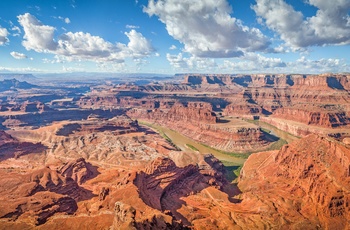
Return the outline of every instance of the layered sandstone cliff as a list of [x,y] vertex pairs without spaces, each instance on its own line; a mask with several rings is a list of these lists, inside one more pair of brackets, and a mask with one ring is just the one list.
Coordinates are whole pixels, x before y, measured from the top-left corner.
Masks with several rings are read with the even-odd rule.
[[191,85],[209,84],[230,85],[236,84],[245,87],[272,87],[276,88],[299,87],[311,87],[326,88],[343,89],[350,90],[350,76],[343,74],[328,74],[318,75],[282,74],[257,74],[245,75],[239,74],[235,75],[225,74],[211,74],[207,75],[201,74],[195,74],[193,75],[184,75],[184,83]]
[[335,110],[320,108],[292,108],[289,107],[285,108],[281,108],[273,112],[273,116],[296,121],[304,123],[308,125],[311,125],[323,127],[335,127],[346,126],[350,124],[350,118],[347,113],[340,108]]
[[220,121],[212,111],[210,105],[206,103],[189,103],[186,105],[178,104],[173,106],[170,110],[163,110],[159,109],[153,110],[134,109],[127,111],[129,116],[139,119],[145,119],[165,126],[175,130],[188,137],[217,149],[220,149],[228,152],[250,150],[266,146],[268,142],[265,138],[259,127],[251,124],[242,124],[238,125],[225,123],[226,121]]

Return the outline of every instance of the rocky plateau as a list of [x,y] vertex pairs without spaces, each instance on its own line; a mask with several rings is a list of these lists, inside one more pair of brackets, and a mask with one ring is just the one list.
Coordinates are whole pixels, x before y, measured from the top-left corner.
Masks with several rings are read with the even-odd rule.
[[108,80],[85,83],[66,83],[62,86],[38,81],[40,86],[6,78],[1,86],[0,103],[0,229],[202,229],[350,229],[350,74],[296,75],[276,75],[262,74],[242,75],[220,74],[185,74],[176,76],[177,82],[165,81],[127,82]]

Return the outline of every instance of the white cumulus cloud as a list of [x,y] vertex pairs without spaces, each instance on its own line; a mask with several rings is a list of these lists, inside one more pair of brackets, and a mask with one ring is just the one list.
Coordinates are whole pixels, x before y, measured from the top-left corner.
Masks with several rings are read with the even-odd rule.
[[349,67],[344,59],[340,59],[324,58],[317,60],[313,60],[309,59],[304,56],[294,61],[286,62],[282,61],[280,58],[276,58],[266,57],[259,54],[249,53],[243,59],[237,60],[229,59],[231,60],[224,60],[222,64],[218,67],[224,71],[234,73],[249,73],[253,72],[258,73],[282,73],[316,73],[314,74],[329,72],[349,72],[350,68]]
[[256,0],[256,5],[252,6],[252,9],[256,12],[257,16],[263,19],[268,28],[278,33],[282,39],[291,47],[302,48],[310,46],[318,46],[334,44],[338,45],[345,44],[350,44],[350,18],[349,14],[350,8],[350,0],[335,0],[331,1],[327,0],[307,0],[305,2],[317,8],[316,15],[304,19],[302,12],[297,11],[290,5],[283,0]]
[[217,66],[217,64],[214,59],[208,58],[201,58],[192,56],[190,57],[184,57],[182,53],[180,53],[176,55],[167,54],[166,57],[172,67],[177,70],[184,71],[198,71],[205,72],[214,71]]
[[69,32],[60,36],[57,44],[57,49],[53,53],[66,57],[69,61],[82,59],[86,60],[101,61],[116,61],[123,58],[122,55],[117,55],[122,51],[122,47],[119,48],[111,43],[106,41],[98,36],[93,36],[89,33],[77,32],[75,33]]
[[243,58],[243,60],[236,61],[230,60],[224,60],[223,64],[221,66],[222,69],[231,70],[229,71],[236,72],[257,72],[264,71],[262,72],[270,71],[274,72],[274,70],[284,68],[288,65],[279,58],[272,58],[263,56],[259,54],[251,53],[247,53]]
[[18,26],[14,26],[10,29],[13,31],[14,31],[18,32],[11,35],[15,36],[20,36],[21,31],[19,27]]
[[154,49],[151,44],[142,34],[135,31],[136,30],[132,30],[129,32],[125,32],[125,35],[129,38],[129,42],[127,46],[129,50],[133,53],[132,55],[137,58],[138,57],[142,57],[150,55],[154,50]]
[[124,62],[125,58],[141,58],[149,56],[154,50],[151,44],[142,34],[132,30],[124,34],[130,39],[128,44],[117,43],[115,44],[109,42],[98,36],[94,36],[89,33],[79,32],[68,32],[63,34],[57,38],[54,37],[55,28],[44,24],[27,12],[26,14],[18,16],[18,20],[24,31],[24,38],[22,45],[28,50],[34,50],[37,52],[51,53],[57,55],[61,61],[86,60],[98,62],[103,62],[107,61],[112,62]]
[[1,67],[0,65],[0,71],[3,72],[22,72],[26,73],[39,72],[44,72],[48,70],[39,69],[30,67],[22,68],[17,68],[5,67]]
[[67,17],[65,18],[61,16],[55,17],[54,15],[53,18],[57,18],[61,20],[67,24],[71,23],[70,19]]
[[311,73],[315,73],[336,72],[348,72],[350,71],[350,67],[349,67],[344,59],[330,58],[322,58],[318,60],[312,60],[308,59],[304,56],[300,57],[297,61],[288,63],[288,66],[290,70],[294,72]]
[[149,0],[148,5],[143,10],[150,16],[156,15],[160,21],[164,23],[169,34],[180,42],[184,44],[184,51],[199,57],[232,57],[241,56],[246,51],[252,51],[265,50],[269,45],[268,39],[263,35],[259,29],[255,28],[250,28],[243,25],[242,21],[230,16],[232,9],[226,0],[157,0]]
[[9,42],[8,36],[9,34],[6,28],[2,28],[0,25],[0,45],[4,45],[5,43]]
[[47,25],[43,25],[42,23],[29,13],[25,13],[24,15],[19,15],[18,20],[24,31],[24,39],[21,44],[28,50],[34,50],[38,52],[46,52],[53,51],[57,49],[57,43],[55,43],[53,39],[54,35],[55,28]]
[[28,58],[25,54],[21,53],[19,53],[14,51],[10,53],[12,57],[14,57],[16,59],[24,59]]

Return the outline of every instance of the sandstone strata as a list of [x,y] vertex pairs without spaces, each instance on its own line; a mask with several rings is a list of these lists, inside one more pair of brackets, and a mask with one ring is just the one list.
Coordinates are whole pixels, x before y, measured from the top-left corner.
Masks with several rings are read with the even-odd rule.
[[145,119],[171,128],[178,131],[182,134],[212,147],[229,152],[246,150],[250,150],[256,148],[260,148],[267,145],[268,143],[265,138],[259,127],[252,125],[233,126],[225,123],[221,123],[214,113],[213,113],[209,104],[205,103],[189,103],[186,105],[178,104],[173,106],[170,110],[159,110],[161,109],[152,110],[133,109],[127,113],[132,117],[140,119]]
[[243,193],[242,200],[243,198],[242,206],[247,201],[258,203],[261,209],[265,214],[261,213],[262,219],[257,221],[265,222],[265,226],[275,227],[300,228],[344,229],[348,228],[350,191],[349,182],[350,149],[328,138],[312,135],[305,138],[285,146],[279,151],[261,153],[252,155],[247,161],[243,167],[240,179],[239,186]]

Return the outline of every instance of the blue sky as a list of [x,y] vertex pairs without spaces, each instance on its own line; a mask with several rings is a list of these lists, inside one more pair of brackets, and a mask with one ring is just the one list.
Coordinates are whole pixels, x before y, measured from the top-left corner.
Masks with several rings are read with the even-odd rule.
[[350,0],[344,0],[218,0],[59,0],[55,1],[43,0],[1,0],[0,5],[0,72],[58,73],[71,72],[91,72],[164,73],[169,74],[185,72],[210,73],[300,73],[350,72],[350,62],[349,58],[350,48]]

